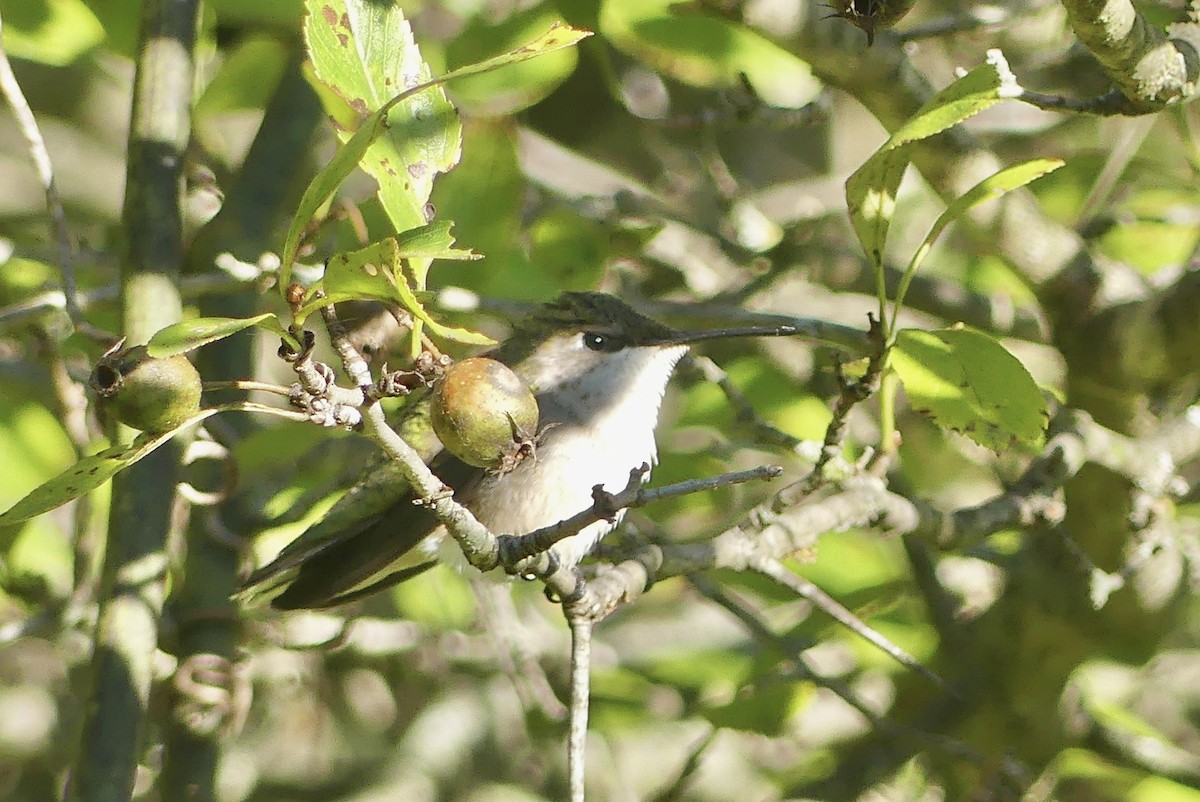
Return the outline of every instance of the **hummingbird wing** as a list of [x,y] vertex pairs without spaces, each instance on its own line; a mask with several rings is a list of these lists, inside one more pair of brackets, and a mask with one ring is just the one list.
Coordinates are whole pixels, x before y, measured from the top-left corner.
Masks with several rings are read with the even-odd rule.
[[[435,564],[432,559],[402,560],[439,525],[430,508],[413,502],[415,497],[392,460],[384,460],[372,466],[364,477],[320,520],[282,550],[274,560],[249,574],[236,595],[243,598],[271,597],[271,606],[277,609],[327,608],[345,603],[417,575]],[[432,470],[451,487],[461,489],[476,470],[443,451],[431,463]]]

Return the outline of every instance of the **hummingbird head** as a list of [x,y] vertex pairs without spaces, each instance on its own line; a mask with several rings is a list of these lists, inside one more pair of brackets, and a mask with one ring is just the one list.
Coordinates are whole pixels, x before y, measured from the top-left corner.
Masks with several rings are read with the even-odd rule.
[[596,292],[566,292],[516,325],[513,335],[497,350],[496,357],[516,369],[536,393],[554,392],[578,384],[590,375],[596,384],[607,384],[613,393],[646,373],[654,375],[645,377],[664,387],[671,371],[686,350],[675,330],[639,313],[615,296]]
[[566,292],[517,325],[513,335],[497,350],[496,357],[516,370],[537,394],[574,390],[573,395],[595,396],[598,405],[603,397],[615,402],[621,398],[640,399],[656,409],[671,373],[691,342],[718,337],[791,334],[793,330],[787,327],[719,329],[682,332],[643,315],[615,296],[596,292]]

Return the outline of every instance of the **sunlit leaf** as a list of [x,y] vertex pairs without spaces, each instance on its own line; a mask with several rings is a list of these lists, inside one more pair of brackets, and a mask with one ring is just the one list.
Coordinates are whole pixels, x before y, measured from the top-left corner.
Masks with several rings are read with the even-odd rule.
[[1126,802],[1200,802],[1200,790],[1174,781],[1166,777],[1155,775],[1149,775],[1136,783],[1128,792],[1124,798]]
[[[343,301],[368,299],[399,305],[427,325],[435,335],[466,344],[493,345],[495,341],[484,335],[464,329],[445,325],[433,319],[424,308],[404,268],[400,240],[402,237],[388,238],[359,250],[335,254],[328,262],[322,284],[323,296],[311,298],[295,314],[300,320],[322,306]],[[453,239],[449,234],[449,224],[443,223],[423,229],[407,239],[407,247],[411,251],[439,255],[447,252],[466,253],[452,248]]]
[[399,292],[402,305],[418,319],[425,323],[433,334],[447,339],[466,344],[489,346],[496,344],[493,339],[485,335],[465,329],[457,327],[448,326],[433,319],[425,309],[417,297],[412,287],[404,280],[399,280],[396,285]]
[[279,287],[284,291],[291,282],[291,271],[305,230],[317,212],[333,194],[344,180],[355,168],[371,144],[384,131],[387,112],[385,108],[368,117],[360,126],[352,137],[339,149],[331,160],[315,175],[303,194],[290,224],[286,237],[279,270]]
[[[391,78],[382,76],[378,67],[366,72],[363,58],[357,54],[359,45],[346,28],[350,18],[339,16],[336,6],[344,9],[344,3],[327,4],[309,0],[310,14],[306,30],[312,38],[312,59],[343,65],[352,83],[362,86],[370,80],[381,81],[392,91],[405,87],[364,118],[356,131],[348,137],[333,159],[310,182],[289,227],[280,264],[280,287],[286,289],[303,233],[312,218],[389,126],[392,108],[451,80],[477,75],[572,46],[591,33],[562,25],[556,25],[526,44],[498,56],[454,70],[440,77],[418,82],[388,83]],[[400,168],[401,162],[374,159],[374,167],[364,163],[364,169],[380,169],[390,185],[398,182],[402,193],[415,193],[414,172],[432,182],[431,163],[412,163],[410,167]],[[415,201],[419,194],[391,196],[395,203],[387,209],[394,222],[397,214],[410,223],[396,226],[398,230],[407,230],[426,223],[426,193],[418,205]],[[366,27],[394,44],[412,40],[406,21],[394,15],[375,19]],[[452,149],[457,162],[459,132],[457,118],[450,107],[450,118],[441,113],[440,123],[449,126],[455,133],[448,139],[430,143],[431,152],[447,158]],[[429,108],[415,104],[410,127],[430,126],[432,114]],[[366,97],[357,95],[348,85],[343,96],[359,112],[367,114]],[[427,70],[420,62],[415,47],[403,50],[410,56],[409,72]],[[376,50],[383,43],[372,38],[370,54],[389,58],[389,53]],[[375,14],[397,7],[377,5]],[[355,62],[363,72],[355,78]],[[346,51],[351,44],[355,44],[355,55]],[[366,88],[376,90],[377,84],[367,84]],[[319,56],[318,52],[327,49],[332,52]],[[387,145],[375,153],[387,153]],[[406,181],[400,170],[412,180]]]
[[65,66],[101,43],[105,37],[104,28],[85,2],[78,0],[25,0],[21,2],[3,3],[3,22],[2,41],[5,50],[9,56],[54,66]]
[[449,221],[435,221],[433,223],[403,232],[395,237],[398,254],[402,259],[417,258],[459,260],[475,260],[482,257],[470,249],[454,248],[455,239],[451,232],[454,224]]
[[600,30],[612,44],[673,78],[695,86],[733,88],[746,79],[760,97],[772,105],[797,108],[814,100],[821,88],[807,63],[744,24],[689,10],[673,0],[605,0],[601,5]]
[[334,254],[327,262],[324,278],[321,284],[322,296],[315,296],[303,305],[294,315],[300,321],[321,307],[348,300],[377,300],[382,302],[396,304],[401,300],[392,274],[399,259],[396,239],[388,238],[358,250]]
[[[410,26],[399,4],[348,0],[307,0],[304,34],[317,78],[334,90],[358,113],[365,117],[385,107],[399,92],[431,82],[432,75],[414,40]],[[386,117],[387,130],[370,145],[359,164],[377,181],[379,198],[398,232],[414,228],[428,222],[425,209],[436,175],[450,170],[460,159],[461,127],[456,112],[440,86],[431,86],[390,107]],[[338,135],[346,142],[354,132],[342,130]]]
[[178,426],[162,433],[143,434],[127,445],[117,445],[83,458],[58,476],[36,488],[0,516],[0,526],[14,524],[56,508],[96,488],[121,471],[135,463],[167,442],[182,430],[215,414],[219,410],[206,408]]
[[894,302],[895,311],[891,319],[893,325],[913,277],[929,252],[946,227],[975,207],[1021,187],[1063,166],[1064,162],[1057,159],[1035,159],[1002,170],[985,179],[951,203],[935,223],[926,237],[913,256],[897,290]]
[[227,318],[223,317],[197,318],[178,322],[156,332],[146,346],[151,357],[161,358],[183,353],[224,338],[251,327],[257,327],[279,335],[298,349],[298,345],[274,313],[264,313],[251,318]]
[[452,222],[439,221],[372,244],[364,248],[335,254],[327,263],[324,277],[318,288],[322,294],[310,293],[310,298],[294,315],[301,321],[319,307],[348,300],[376,300],[387,303],[403,304],[404,300],[396,285],[401,268],[401,260],[411,258],[468,260],[479,258],[473,251],[454,248],[454,238],[451,233]]
[[172,429],[158,433],[144,433],[128,444],[114,446],[83,458],[54,478],[36,488],[0,516],[0,527],[15,524],[49,511],[95,489],[118,473],[155,451],[182,431],[218,413],[226,411],[241,411],[295,417],[296,411],[266,406],[250,402],[235,402],[217,407],[202,410]]
[[1000,100],[1002,83],[1000,73],[991,62],[971,71],[937,94],[892,135],[886,143],[859,168],[846,182],[847,207],[854,230],[866,255],[878,268],[881,264],[888,231],[894,212],[896,193],[909,161],[911,144],[939,133],[982,111]]
[[1024,186],[1041,177],[1062,167],[1066,163],[1059,159],[1049,159],[1039,158],[1018,164],[1001,170],[982,181],[953,202],[941,216],[933,228],[939,232],[947,225],[978,205]]
[[984,446],[999,452],[1017,443],[1034,446],[1040,443],[1045,431],[1047,420],[1046,404],[1035,382],[1023,365],[997,341],[986,334],[963,327],[933,331],[903,330],[898,333],[895,346],[891,353],[891,363],[901,378],[911,405],[945,428],[962,433]]

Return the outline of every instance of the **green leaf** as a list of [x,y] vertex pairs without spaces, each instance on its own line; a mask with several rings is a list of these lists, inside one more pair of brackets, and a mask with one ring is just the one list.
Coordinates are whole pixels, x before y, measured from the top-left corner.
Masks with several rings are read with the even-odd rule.
[[[60,473],[77,460],[77,454],[63,427],[63,420],[45,407],[44,388],[27,383],[10,376],[6,382],[3,400],[0,404],[0,465],[5,466],[0,484],[0,510],[13,505],[35,487]],[[27,527],[0,527],[0,554],[7,552],[19,535],[54,540],[55,527],[44,521],[37,521]]]
[[[415,42],[411,28],[398,4],[371,2],[367,0],[306,0],[305,38],[317,78],[332,89],[363,117],[386,107],[398,92],[429,83],[433,77]],[[407,230],[427,223],[425,209],[436,175],[452,168],[460,160],[461,124],[442,87],[431,85],[406,99],[391,105],[386,117],[387,131],[371,143],[359,164],[377,181],[379,199],[397,231]],[[354,132],[340,131],[343,141],[349,140]]]
[[948,225],[971,209],[989,200],[997,198],[1007,193],[1024,186],[1041,177],[1062,167],[1066,163],[1059,159],[1034,159],[1001,170],[982,181],[952,203],[935,224],[934,229],[938,233]]
[[[291,270],[304,231],[313,217],[388,127],[390,112],[396,105],[449,81],[483,73],[569,47],[591,34],[565,25],[555,25],[525,45],[490,59],[454,70],[440,77],[417,83],[394,84],[388,88],[408,86],[366,117],[333,158],[313,179],[305,191],[287,233],[280,266],[280,287],[283,292],[290,283]],[[323,25],[313,24],[312,38],[327,47],[343,50],[357,42],[351,39],[333,5],[308,0],[311,20],[318,15]],[[397,230],[407,230],[426,223],[424,199],[417,210],[421,213],[408,225],[397,225]],[[386,20],[395,26],[391,32],[403,42],[411,38],[411,32],[406,39],[407,23],[397,24],[393,16]],[[390,177],[400,174],[395,170],[398,162],[384,165],[388,183],[406,183],[392,181]],[[414,47],[407,53],[410,60],[419,57]],[[319,56],[333,63],[340,63],[341,58]],[[318,59],[315,45],[311,44],[314,62]],[[431,109],[422,107],[421,115],[430,115]],[[416,208],[413,204],[404,202],[399,207]],[[428,121],[428,117],[423,116],[412,123]],[[365,99],[345,96],[353,106],[355,99]],[[384,52],[378,57],[391,58],[391,54]],[[368,109],[357,107],[364,114]],[[413,170],[404,169],[410,176]]]
[[319,209],[333,194],[344,180],[355,168],[371,144],[384,130],[387,110],[382,109],[366,119],[352,137],[337,151],[332,159],[315,175],[303,194],[290,224],[286,237],[279,270],[279,286],[282,293],[291,284],[291,271],[304,231]]
[[814,100],[821,88],[807,63],[745,25],[701,13],[676,10],[684,4],[668,0],[605,0],[601,5],[600,30],[613,45],[683,83],[710,88],[737,86],[744,78],[767,103],[778,107],[798,108]]
[[321,307],[348,300],[376,300],[387,303],[399,303],[400,299],[392,274],[399,259],[396,239],[389,238],[355,251],[337,253],[328,260],[321,286],[324,296],[310,298],[294,315],[299,322]]
[[451,232],[454,224],[450,221],[438,221],[406,231],[395,237],[399,256],[406,259],[415,258],[462,260],[479,260],[482,256],[469,249],[454,248],[455,240]]
[[453,248],[455,238],[449,233],[453,223],[447,221],[430,224],[375,243],[359,250],[337,253],[329,259],[321,285],[312,289],[321,289],[323,294],[319,296],[313,291],[305,304],[294,314],[299,322],[318,309],[329,304],[352,300],[375,300],[392,304],[405,304],[404,297],[396,285],[403,282],[402,260],[408,258],[440,258],[466,260],[478,258],[472,251]]
[[[548,57],[500,68],[487,74],[465,79],[454,84],[452,95],[455,104],[471,118],[510,116],[541,101],[565,81],[574,70],[579,57],[572,48],[558,52]],[[449,65],[468,64],[483,53],[491,54],[508,50],[562,20],[555,12],[551,4],[536,4],[509,14],[497,25],[487,14],[476,15],[459,35],[446,45],[446,59]]]
[[1024,186],[1041,177],[1062,167],[1066,162],[1056,159],[1035,159],[1002,170],[985,179],[949,205],[935,223],[921,245],[914,254],[897,290],[894,302],[894,309],[889,327],[894,327],[897,315],[912,279],[932,247],[948,225],[978,205]]
[[[423,307],[403,268],[402,239],[405,235],[399,237],[385,239],[359,250],[335,254],[328,262],[322,284],[324,295],[307,301],[296,313],[297,320],[301,320],[322,306],[346,300],[371,299],[402,306],[428,326],[435,335],[462,343],[489,346],[496,342],[484,335],[464,329],[444,325],[433,319]],[[405,247],[428,254],[440,254],[447,251],[455,251],[448,223],[438,223],[410,233]]]
[[966,435],[978,443],[998,452],[1017,443],[1034,446],[1041,442],[1046,427],[1047,413],[1044,399],[1032,377],[1020,362],[997,341],[986,334],[964,327],[931,331],[903,330],[898,333],[890,362],[902,380],[911,405],[943,427]]
[[1128,792],[1125,797],[1125,802],[1200,802],[1200,790],[1181,784],[1166,777],[1154,775],[1148,775],[1136,783]]
[[299,349],[299,345],[273,313],[266,313],[250,318],[232,318],[218,317],[190,319],[173,324],[155,333],[146,347],[151,356],[160,358],[183,353],[224,338],[250,327],[258,327],[279,335],[290,343],[294,348]]
[[929,101],[892,135],[886,143],[861,166],[846,182],[847,207],[854,230],[866,255],[877,268],[881,266],[888,230],[894,212],[896,193],[910,158],[910,150],[913,143],[937,134],[984,110],[1001,99],[1002,77],[996,66],[990,61],[960,78]]
[[54,66],[66,66],[101,43],[105,37],[105,31],[100,22],[84,2],[77,0],[24,0],[3,3],[3,24],[2,37],[3,47],[9,56]]
[[433,319],[422,305],[402,273],[396,285],[400,295],[401,304],[418,319],[426,324],[432,333],[443,338],[462,343],[487,346],[495,345],[495,340],[485,335],[462,328],[447,326]]
[[160,433],[144,433],[128,444],[117,445],[83,458],[59,475],[36,488],[0,516],[0,527],[16,524],[51,510],[97,488],[113,476],[153,452],[182,431],[220,412],[239,411],[277,415],[294,419],[299,413],[294,410],[284,409],[243,401],[202,410],[174,428]]
[[185,428],[216,414],[217,409],[204,409],[180,425],[163,433],[143,434],[127,445],[117,445],[83,458],[58,476],[36,488],[7,511],[0,515],[0,526],[15,524],[54,509],[98,487],[113,476],[141,459],[168,441]]

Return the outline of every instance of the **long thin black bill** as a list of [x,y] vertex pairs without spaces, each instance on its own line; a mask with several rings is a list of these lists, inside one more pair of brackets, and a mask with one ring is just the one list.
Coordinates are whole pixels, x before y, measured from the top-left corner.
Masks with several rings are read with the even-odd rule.
[[685,344],[704,340],[737,337],[755,337],[788,336],[798,334],[799,328],[789,325],[778,326],[757,326],[677,332],[672,337],[665,337],[646,344],[651,345],[662,345]]

